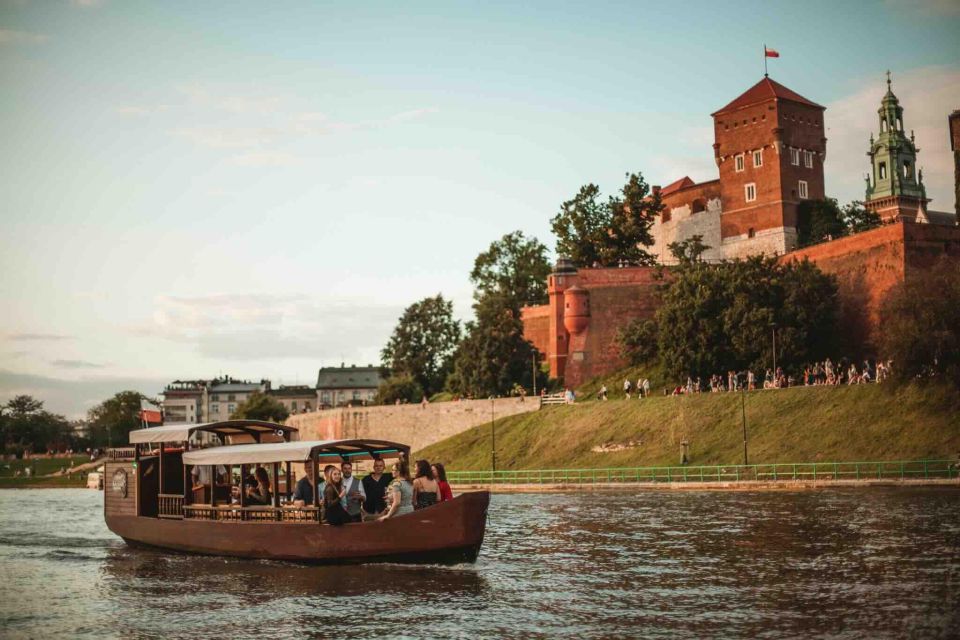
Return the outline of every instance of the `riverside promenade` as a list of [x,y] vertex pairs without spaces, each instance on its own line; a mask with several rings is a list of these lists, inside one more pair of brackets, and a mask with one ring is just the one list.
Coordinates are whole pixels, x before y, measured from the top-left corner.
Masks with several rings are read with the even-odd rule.
[[778,463],[774,464],[644,467],[595,469],[562,469],[487,471],[448,471],[448,478],[453,488],[459,491],[486,489],[499,493],[588,492],[638,490],[795,490],[846,487],[937,486],[960,488],[960,460],[934,460],[859,462]]

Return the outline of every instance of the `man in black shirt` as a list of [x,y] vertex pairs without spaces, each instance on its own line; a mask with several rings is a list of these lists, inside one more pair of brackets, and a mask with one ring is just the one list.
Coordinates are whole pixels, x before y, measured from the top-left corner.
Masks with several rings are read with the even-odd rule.
[[311,459],[307,459],[304,463],[305,476],[297,482],[293,496],[293,504],[298,507],[313,506],[314,487],[313,482],[313,463]]
[[393,480],[392,474],[384,473],[385,465],[383,459],[376,459],[373,464],[373,472],[362,479],[362,483],[365,495],[365,499],[363,503],[363,509],[369,517],[380,515],[386,509],[385,498],[385,492],[387,488]]

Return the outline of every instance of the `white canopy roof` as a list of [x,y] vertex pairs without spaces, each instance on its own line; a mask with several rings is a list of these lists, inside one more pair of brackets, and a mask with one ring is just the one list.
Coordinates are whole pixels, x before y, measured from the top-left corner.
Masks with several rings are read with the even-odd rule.
[[408,452],[409,448],[405,445],[391,442],[375,440],[330,440],[328,441],[307,441],[233,445],[188,451],[183,454],[183,463],[189,465],[226,465],[283,462],[302,462],[310,459],[314,451],[317,451],[320,462],[344,460],[368,460],[377,457],[385,458],[396,457],[402,452]]
[[213,423],[193,424],[173,424],[134,430],[129,433],[130,444],[145,443],[172,442],[186,442],[194,431],[204,431],[227,436],[234,436],[243,434],[260,436],[266,434],[276,435],[277,431],[288,432],[292,435],[299,431],[295,427],[257,420],[230,420]]

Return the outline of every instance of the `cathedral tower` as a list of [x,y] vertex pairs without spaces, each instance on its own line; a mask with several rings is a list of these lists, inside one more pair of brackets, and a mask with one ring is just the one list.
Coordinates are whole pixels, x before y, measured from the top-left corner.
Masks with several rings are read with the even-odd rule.
[[869,156],[872,164],[871,173],[866,176],[866,208],[879,214],[885,222],[902,218],[916,220],[918,210],[925,208],[928,201],[922,179],[922,170],[918,170],[916,157],[919,150],[915,145],[913,133],[907,138],[903,123],[903,109],[891,88],[890,72],[887,71],[887,91],[878,110],[879,134],[875,140],[871,133]]

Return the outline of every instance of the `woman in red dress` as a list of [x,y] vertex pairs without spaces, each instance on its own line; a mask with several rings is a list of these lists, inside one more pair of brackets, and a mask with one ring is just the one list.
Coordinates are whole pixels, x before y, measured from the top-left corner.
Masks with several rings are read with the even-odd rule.
[[451,500],[453,499],[453,494],[447,479],[445,469],[443,463],[436,463],[432,465],[433,475],[437,482],[439,489],[439,498],[441,502]]

